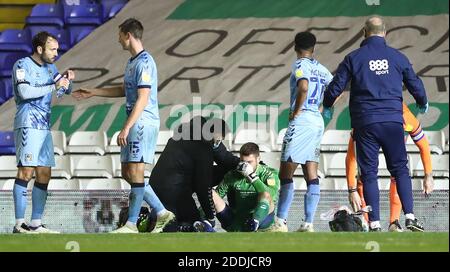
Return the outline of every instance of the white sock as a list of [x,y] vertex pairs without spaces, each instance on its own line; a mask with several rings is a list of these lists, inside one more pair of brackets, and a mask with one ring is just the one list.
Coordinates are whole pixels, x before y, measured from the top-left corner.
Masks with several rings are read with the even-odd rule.
[[24,222],[25,224],[25,221],[22,217],[21,219],[16,219],[16,226],[21,226]]
[[285,219],[279,218],[277,217],[276,219],[278,223],[286,225],[287,224],[287,220]]
[[135,223],[128,221],[126,223],[127,226],[132,228],[135,229],[137,228],[136,223]]
[[164,209],[162,210],[157,213],[157,217],[159,218],[168,212],[166,209]]
[[31,222],[31,226],[34,227],[38,227],[42,224],[41,219],[32,219]]
[[374,222],[370,222],[370,228],[373,229],[377,228],[381,228],[380,221],[372,221]]
[[415,220],[415,218],[414,214],[410,213],[406,214],[405,213],[405,218],[408,219]]

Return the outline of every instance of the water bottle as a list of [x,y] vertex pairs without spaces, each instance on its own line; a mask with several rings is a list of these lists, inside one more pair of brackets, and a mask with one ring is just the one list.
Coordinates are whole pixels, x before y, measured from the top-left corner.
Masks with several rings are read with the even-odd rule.
[[61,86],[56,92],[56,97],[59,98],[60,98],[66,93],[67,89],[65,87]]
[[[57,90],[56,92],[56,96],[57,98],[61,98],[66,92],[67,90],[64,86],[60,86]],[[62,77],[67,78],[67,76],[65,75]]]

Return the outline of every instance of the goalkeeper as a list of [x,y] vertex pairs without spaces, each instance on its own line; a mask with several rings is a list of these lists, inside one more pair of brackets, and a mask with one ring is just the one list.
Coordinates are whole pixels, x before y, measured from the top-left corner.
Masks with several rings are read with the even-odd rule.
[[[403,103],[403,125],[404,129],[413,140],[416,145],[419,149],[422,163],[424,168],[425,175],[423,181],[423,192],[427,197],[433,190],[433,185],[432,164],[430,154],[430,148],[428,140],[421,127],[420,123],[414,115],[410,111],[405,103]],[[355,211],[360,209],[362,207],[366,206],[363,194],[363,183],[359,178],[358,182],[356,178],[357,170],[357,165],[353,137],[351,134],[349,141],[346,159],[346,173],[349,192],[349,201]],[[395,178],[391,177],[389,198],[390,200],[390,224],[388,230],[391,232],[402,232],[403,230],[399,222],[402,205],[397,190]]]
[[[230,232],[236,232],[241,231],[246,232],[259,231],[276,231],[274,225],[274,212],[278,199],[280,184],[277,171],[270,167],[264,164],[260,164],[260,154],[258,145],[250,142],[243,145],[240,150],[240,157],[241,161],[236,170],[229,171],[225,176],[223,180],[213,192],[213,198],[217,217],[220,222],[223,229]],[[194,227],[199,231],[205,231],[209,232],[214,231],[212,227],[206,220],[202,222],[195,222]],[[228,204],[222,199],[227,195]]]

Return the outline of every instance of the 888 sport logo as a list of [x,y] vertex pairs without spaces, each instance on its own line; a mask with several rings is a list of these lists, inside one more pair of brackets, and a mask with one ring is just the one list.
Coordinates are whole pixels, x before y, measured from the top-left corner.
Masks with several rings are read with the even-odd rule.
[[377,75],[388,74],[389,74],[389,64],[387,59],[383,59],[381,60],[370,60],[369,63],[369,68],[370,70],[375,72]]

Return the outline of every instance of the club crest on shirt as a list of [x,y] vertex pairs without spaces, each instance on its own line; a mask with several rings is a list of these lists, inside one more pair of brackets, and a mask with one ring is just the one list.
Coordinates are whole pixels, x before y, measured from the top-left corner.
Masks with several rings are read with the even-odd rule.
[[33,160],[33,155],[30,153],[26,154],[25,155],[25,161],[30,162]]
[[316,148],[314,153],[315,157],[319,157],[320,155],[320,149],[318,148]]

